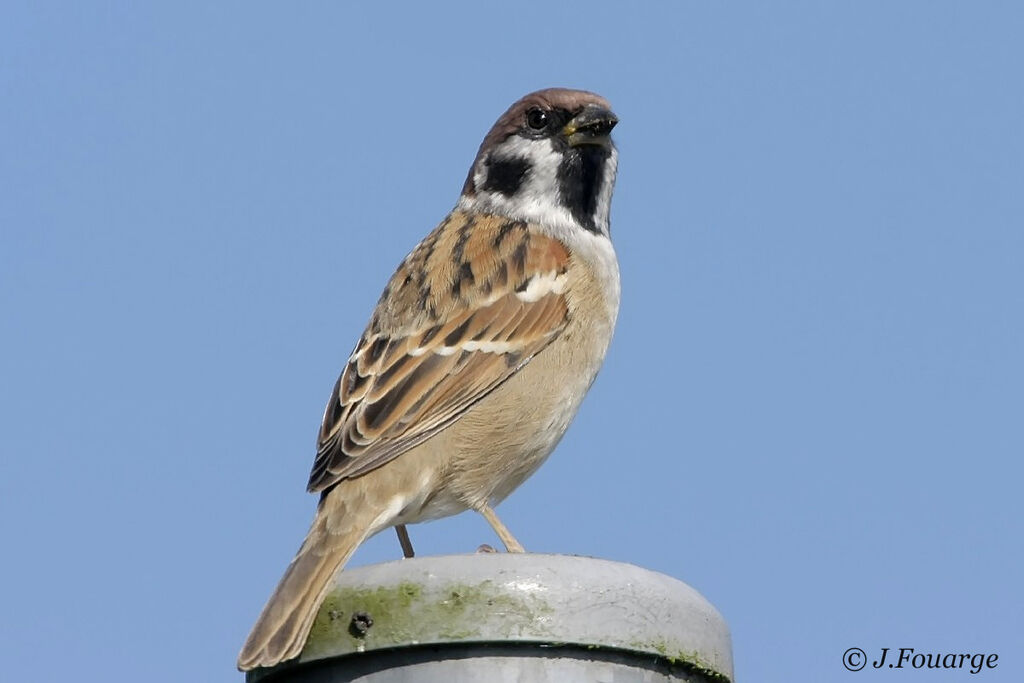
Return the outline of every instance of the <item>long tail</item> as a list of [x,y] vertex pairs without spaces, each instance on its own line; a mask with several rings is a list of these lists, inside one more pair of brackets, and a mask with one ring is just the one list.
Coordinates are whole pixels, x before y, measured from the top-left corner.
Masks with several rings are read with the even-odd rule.
[[343,567],[360,543],[375,530],[371,528],[376,515],[364,505],[347,505],[340,485],[323,499],[305,540],[264,608],[239,654],[237,665],[241,671],[270,666],[300,655],[320,605],[330,587],[332,578]]

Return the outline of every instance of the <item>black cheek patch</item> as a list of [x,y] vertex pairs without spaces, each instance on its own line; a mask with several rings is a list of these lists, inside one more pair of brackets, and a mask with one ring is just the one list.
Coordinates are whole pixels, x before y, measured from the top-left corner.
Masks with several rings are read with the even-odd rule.
[[496,160],[488,159],[486,166],[487,173],[482,189],[486,191],[495,191],[507,196],[512,196],[519,190],[531,165],[526,159],[513,158],[509,159]]

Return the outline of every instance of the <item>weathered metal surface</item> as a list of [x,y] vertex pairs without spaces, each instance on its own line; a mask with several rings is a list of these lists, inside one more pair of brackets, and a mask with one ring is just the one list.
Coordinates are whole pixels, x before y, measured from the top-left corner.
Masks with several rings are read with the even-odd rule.
[[676,579],[632,565],[576,556],[502,553],[418,558],[344,570],[322,605],[302,655],[297,662],[249,674],[249,682],[311,681],[357,681],[364,683],[423,681],[721,681],[732,680],[731,644],[727,626],[716,610],[696,591]]

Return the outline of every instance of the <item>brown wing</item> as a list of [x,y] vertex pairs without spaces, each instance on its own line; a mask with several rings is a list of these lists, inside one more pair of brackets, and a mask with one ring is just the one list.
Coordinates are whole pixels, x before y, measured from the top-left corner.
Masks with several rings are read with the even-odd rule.
[[455,211],[406,258],[386,287],[370,323],[342,373],[327,404],[319,437],[318,451],[309,482],[309,491],[322,491],[342,479],[358,476],[382,465],[447,427],[544,349],[565,328],[568,312],[563,292],[569,255],[562,243],[530,230],[526,223],[494,217],[475,217]]

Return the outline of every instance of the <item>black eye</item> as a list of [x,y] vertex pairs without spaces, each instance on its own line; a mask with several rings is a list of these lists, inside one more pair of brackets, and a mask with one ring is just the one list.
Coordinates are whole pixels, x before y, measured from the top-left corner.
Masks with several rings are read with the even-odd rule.
[[538,131],[544,129],[547,125],[549,121],[549,116],[544,110],[537,108],[533,108],[528,111],[526,115],[526,120],[527,124],[530,128]]

